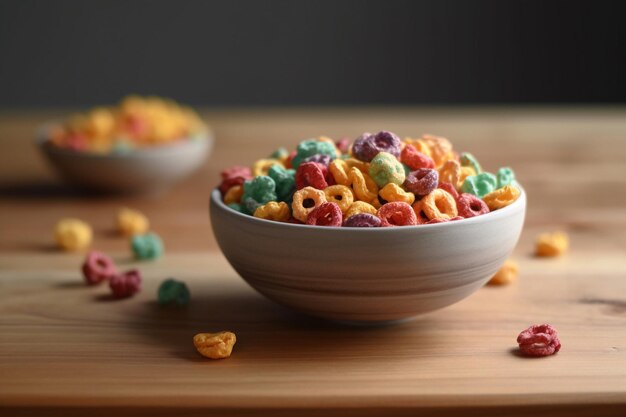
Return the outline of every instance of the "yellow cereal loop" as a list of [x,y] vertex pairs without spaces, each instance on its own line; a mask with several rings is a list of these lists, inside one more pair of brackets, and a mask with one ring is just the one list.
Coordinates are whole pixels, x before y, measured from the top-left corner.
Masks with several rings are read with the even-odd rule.
[[446,219],[448,220],[459,215],[454,197],[444,190],[442,189],[436,189],[421,199],[421,209],[430,220],[437,219]]
[[362,172],[356,167],[352,167],[349,171],[349,178],[356,196],[360,200],[368,202],[372,202],[377,199],[378,193],[378,187],[374,181],[369,176],[369,175]]
[[56,225],[54,230],[55,238],[59,247],[67,251],[77,251],[85,249],[90,246],[92,239],[92,229],[88,224],[78,219],[70,218],[59,220]]
[[490,285],[506,285],[511,283],[517,280],[519,268],[518,264],[512,260],[506,260],[504,264],[496,273],[490,280],[487,284]]
[[329,170],[334,179],[337,184],[346,186],[350,186],[350,180],[348,174],[349,167],[345,161],[340,159],[334,159],[329,165]]
[[449,183],[456,188],[460,181],[461,171],[461,166],[459,162],[455,160],[448,160],[438,169],[439,175],[439,182],[441,183],[445,182]]
[[274,165],[279,165],[284,168],[284,166],[281,161],[277,159],[268,158],[266,159],[261,159],[256,161],[253,165],[252,172],[254,176],[267,176],[270,168]]
[[241,185],[237,185],[228,189],[224,195],[223,201],[226,204],[240,203],[243,193],[243,186]]
[[193,343],[198,352],[203,356],[212,359],[221,359],[230,357],[234,346],[236,342],[236,336],[234,333],[227,331],[223,331],[218,333],[200,333],[195,335],[193,339]]
[[465,180],[468,176],[473,176],[477,175],[476,172],[473,167],[467,166],[462,166],[460,167],[459,180],[457,184],[456,182],[456,186],[457,190],[460,190]]
[[407,192],[399,186],[393,183],[387,183],[379,192],[380,197],[389,202],[404,202],[410,205],[414,203],[415,199],[415,195],[411,192]]
[[127,208],[123,208],[118,211],[116,219],[117,227],[119,233],[125,236],[132,236],[136,234],[142,234],[148,231],[149,227],[149,222],[146,216],[139,211]]
[[362,172],[364,173],[368,173],[370,164],[366,162],[353,158],[349,158],[345,160],[345,161],[349,169],[354,167],[358,169]]
[[512,185],[506,185],[506,186],[499,188],[488,194],[483,197],[483,200],[487,205],[491,211],[497,210],[507,206],[511,204],[517,200],[522,192],[518,188]]
[[254,217],[275,221],[284,222],[288,220],[290,216],[290,212],[289,207],[285,202],[279,202],[271,201],[257,208],[254,213]]
[[325,195],[328,202],[333,202],[337,204],[343,213],[347,211],[352,204],[354,200],[353,192],[348,186],[342,185],[336,184],[338,185],[333,185],[326,188],[324,190]]
[[377,208],[370,204],[363,201],[354,201],[350,206],[346,212],[344,216],[346,219],[354,215],[363,213],[375,215],[377,214]]
[[314,209],[327,201],[324,191],[316,189],[310,186],[307,186],[295,192],[293,196],[292,207],[293,217],[302,222],[306,222],[309,213]]
[[536,242],[536,255],[542,257],[554,257],[559,256],[565,253],[569,246],[569,239],[567,234],[563,232],[555,232],[553,233],[544,233],[539,235]]

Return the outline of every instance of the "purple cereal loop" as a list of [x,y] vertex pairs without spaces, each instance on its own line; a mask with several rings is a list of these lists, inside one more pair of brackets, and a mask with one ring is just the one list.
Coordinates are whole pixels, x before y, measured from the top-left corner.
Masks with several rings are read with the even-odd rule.
[[303,162],[314,162],[322,164],[328,167],[331,161],[331,157],[329,155],[323,154],[316,154],[305,158]]
[[439,177],[438,173],[435,169],[423,168],[410,172],[407,176],[403,184],[404,188],[409,191],[414,193],[417,196],[423,196],[427,195],[437,188]]
[[401,140],[394,133],[386,131],[381,131],[374,135],[369,133],[365,133],[355,140],[352,149],[353,156],[361,161],[370,162],[379,152],[387,152],[398,158],[401,152]]
[[381,227],[381,219],[374,215],[367,213],[359,213],[361,214],[356,214],[350,217],[343,222],[343,227]]

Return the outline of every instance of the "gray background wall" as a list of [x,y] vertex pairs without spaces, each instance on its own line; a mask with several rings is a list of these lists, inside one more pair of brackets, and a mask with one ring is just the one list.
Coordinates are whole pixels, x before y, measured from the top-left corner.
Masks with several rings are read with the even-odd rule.
[[129,92],[165,95],[194,104],[223,105],[282,105],[446,103],[626,102],[626,86],[623,62],[626,36],[624,7],[617,1],[523,1],[519,0],[431,1],[283,1],[10,1],[0,0],[0,107],[71,106],[110,102]]

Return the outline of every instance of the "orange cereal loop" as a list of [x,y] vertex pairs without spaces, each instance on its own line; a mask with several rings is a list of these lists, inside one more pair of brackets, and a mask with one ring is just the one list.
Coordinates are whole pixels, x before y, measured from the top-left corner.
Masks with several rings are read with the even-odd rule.
[[354,201],[345,213],[344,218],[346,219],[354,215],[359,214],[364,214],[362,213],[368,214],[377,215],[377,209],[372,205],[366,202],[362,201]]
[[518,188],[512,185],[506,185],[506,186],[499,188],[484,196],[483,200],[487,205],[491,211],[497,210],[507,206],[511,204],[517,200],[522,192]]
[[256,161],[253,165],[252,172],[254,176],[267,176],[270,168],[274,165],[280,165],[281,167],[285,167],[280,160],[271,158],[261,159]]
[[289,207],[285,202],[278,202],[272,201],[258,207],[254,212],[253,216],[259,218],[275,221],[284,222],[288,220],[290,216],[290,212]]
[[457,183],[452,184],[456,184],[456,188],[459,192],[465,180],[468,176],[473,176],[477,175],[476,172],[473,167],[469,166],[461,166],[460,168],[459,179]]
[[353,189],[356,196],[359,200],[368,202],[372,202],[377,199],[378,195],[378,187],[374,181],[369,177],[369,175],[362,172],[356,167],[351,167],[349,173],[349,178],[352,184]]
[[302,222],[306,223],[307,218],[309,213],[322,204],[327,202],[326,195],[323,190],[319,190],[309,186],[307,186],[295,192],[293,196],[292,207],[293,217]]
[[506,285],[511,283],[517,280],[519,270],[519,266],[515,261],[511,260],[506,260],[504,264],[488,282],[487,285]]
[[456,186],[460,182],[461,170],[461,166],[459,162],[455,160],[448,160],[438,169],[439,175],[439,183],[447,182]]
[[326,196],[326,200],[337,204],[343,213],[347,211],[352,204],[354,200],[353,191],[347,186],[338,184],[330,186],[324,189],[324,192]]
[[431,155],[430,155],[434,162],[436,167],[438,168],[443,165],[448,158],[448,156],[452,150],[452,145],[447,138],[437,136],[429,134],[425,134],[421,137],[430,149]]
[[243,195],[243,186],[241,185],[236,185],[228,189],[224,196],[223,200],[225,204],[227,204],[240,203],[242,195]]
[[423,209],[423,205],[424,199],[423,199],[416,202],[412,205],[412,207],[416,215],[418,224],[425,224],[431,220],[425,214]]
[[566,252],[569,246],[569,239],[567,234],[563,232],[555,232],[553,233],[544,233],[539,235],[536,242],[536,255],[542,257],[554,257],[559,256]]
[[334,179],[336,183],[341,185],[348,186],[350,185],[350,181],[348,173],[349,168],[347,164],[344,160],[338,159],[334,159],[329,165],[329,170]]
[[455,199],[449,193],[442,189],[436,189],[421,199],[421,208],[426,215],[430,220],[437,219],[450,219],[458,215]]
[[403,188],[393,183],[387,183],[379,192],[380,197],[389,202],[404,202],[410,205],[414,203],[415,199],[415,195],[413,193],[405,191]]

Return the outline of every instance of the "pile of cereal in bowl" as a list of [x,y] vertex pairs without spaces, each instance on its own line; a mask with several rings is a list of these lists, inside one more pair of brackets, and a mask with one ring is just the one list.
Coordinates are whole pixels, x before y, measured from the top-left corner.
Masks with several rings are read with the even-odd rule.
[[184,140],[200,139],[206,137],[207,127],[196,112],[189,107],[180,105],[174,101],[157,97],[127,96],[116,106],[94,108],[84,113],[75,114],[63,123],[47,127],[44,134],[48,144],[58,148],[91,153],[127,153],[135,150],[171,144]]
[[292,153],[282,148],[254,163],[253,167],[235,166],[224,170],[219,188],[224,203],[232,209],[255,217],[273,221],[333,227],[370,227],[407,226],[456,221],[485,214],[512,204],[519,197],[521,192],[512,170],[507,167],[500,168],[495,174],[484,171],[478,161],[469,153],[457,153],[446,138],[425,134],[420,139],[408,138],[402,140],[394,133],[383,131],[375,134],[364,133],[351,144],[347,138],[336,142],[326,137],[302,141]]

